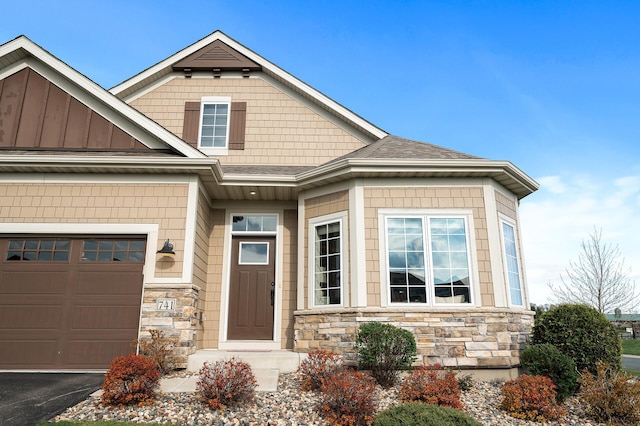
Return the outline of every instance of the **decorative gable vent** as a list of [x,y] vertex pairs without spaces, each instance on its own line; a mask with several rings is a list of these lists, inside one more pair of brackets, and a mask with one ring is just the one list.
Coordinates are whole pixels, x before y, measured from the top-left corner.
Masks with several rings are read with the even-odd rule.
[[257,71],[261,70],[260,65],[218,39],[215,41],[200,49],[183,59],[173,64],[172,68],[176,71],[185,71],[189,69],[192,71],[205,71],[220,70],[220,72],[229,71],[243,71],[244,74],[250,71]]

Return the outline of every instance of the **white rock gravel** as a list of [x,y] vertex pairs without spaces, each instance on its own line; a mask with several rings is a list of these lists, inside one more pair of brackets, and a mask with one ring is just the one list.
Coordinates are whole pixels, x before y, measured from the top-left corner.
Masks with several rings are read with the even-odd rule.
[[[222,410],[213,410],[201,403],[193,393],[183,393],[159,394],[154,405],[116,408],[101,405],[99,397],[92,397],[69,409],[53,419],[53,421],[69,420],[82,421],[113,420],[143,423],[205,425],[226,426],[230,425],[297,426],[327,425],[316,408],[320,400],[319,394],[312,392],[303,392],[299,390],[299,382],[296,374],[280,374],[277,392],[258,392],[251,403]],[[539,425],[539,423],[514,419],[497,407],[500,401],[500,383],[476,382],[471,390],[463,393],[462,400],[466,411],[484,425],[508,426]],[[569,413],[561,422],[551,422],[546,425],[561,426],[595,426],[599,424],[587,418],[577,398],[570,398],[565,402],[565,407]],[[386,389],[378,388],[380,410],[398,404],[398,388]]]

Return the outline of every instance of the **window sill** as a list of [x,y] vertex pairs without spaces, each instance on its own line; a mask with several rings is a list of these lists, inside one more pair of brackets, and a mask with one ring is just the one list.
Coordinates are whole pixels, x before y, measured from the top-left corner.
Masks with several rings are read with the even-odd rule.
[[229,151],[228,148],[216,148],[200,147],[199,149],[205,154],[211,156],[227,156]]

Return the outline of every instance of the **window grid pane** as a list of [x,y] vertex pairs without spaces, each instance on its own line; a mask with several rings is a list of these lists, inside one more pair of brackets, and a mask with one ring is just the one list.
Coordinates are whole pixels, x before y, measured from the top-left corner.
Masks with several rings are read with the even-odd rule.
[[227,144],[228,116],[228,104],[224,103],[220,104],[204,104],[202,111],[202,126],[200,130],[200,146],[207,148],[225,148]]
[[61,262],[65,262],[69,260],[69,240],[51,239],[32,239],[28,240],[9,240],[8,249],[6,260],[11,261],[20,261]]
[[471,302],[470,292],[469,261],[465,220],[461,218],[430,218],[430,245],[432,250],[431,254],[435,304],[467,303]]
[[423,237],[423,225],[422,218],[387,218],[387,231],[389,244],[388,253],[388,263],[391,303],[426,303],[425,260]]
[[232,217],[232,231],[237,233],[241,232],[252,233],[272,233],[277,231],[277,215],[248,215],[244,216],[236,215]]
[[509,285],[511,303],[514,305],[522,306],[523,303],[517,254],[515,238],[515,233],[513,227],[503,222],[503,234],[505,250],[507,277]]
[[82,261],[89,262],[111,262],[113,261],[142,263],[144,260],[144,250],[145,246],[144,241],[140,240],[83,240]]
[[340,222],[332,222],[334,223],[319,225],[315,226],[315,251],[314,255],[315,281],[315,305],[341,305],[341,226]]

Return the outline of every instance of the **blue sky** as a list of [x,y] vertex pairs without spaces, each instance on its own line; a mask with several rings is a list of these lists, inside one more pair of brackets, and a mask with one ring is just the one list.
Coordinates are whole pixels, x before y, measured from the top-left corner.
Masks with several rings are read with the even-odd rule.
[[23,34],[105,88],[110,88],[216,30],[223,32],[388,132],[406,138],[428,142],[487,158],[511,161],[541,184],[541,189],[521,202],[521,214],[530,298],[535,304],[549,301],[547,281],[559,282],[559,274],[580,254],[579,244],[595,227],[603,230],[603,241],[619,246],[632,279],[640,282],[640,130],[640,2],[604,1],[361,1],[187,1],[25,1],[3,4],[3,23],[0,27],[0,43]]

